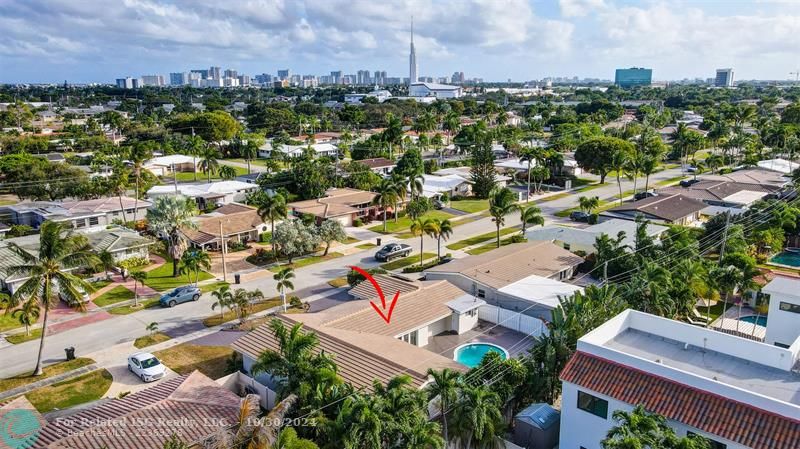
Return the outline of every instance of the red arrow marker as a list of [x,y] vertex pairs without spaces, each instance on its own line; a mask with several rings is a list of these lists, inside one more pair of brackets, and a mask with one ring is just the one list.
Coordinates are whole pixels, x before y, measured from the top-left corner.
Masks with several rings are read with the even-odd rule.
[[371,274],[356,266],[350,266],[350,268],[356,271],[365,277],[373,286],[378,294],[381,301],[381,307],[379,308],[374,302],[370,301],[370,303],[373,308],[388,325],[390,322],[392,313],[399,297],[400,292],[397,291],[389,305],[388,312],[384,313],[386,309],[386,299],[383,290]]

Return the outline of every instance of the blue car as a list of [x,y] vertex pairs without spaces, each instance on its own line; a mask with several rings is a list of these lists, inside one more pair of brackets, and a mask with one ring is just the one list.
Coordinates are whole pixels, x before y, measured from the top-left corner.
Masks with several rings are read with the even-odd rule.
[[178,304],[185,302],[199,300],[201,293],[200,289],[195,286],[188,285],[177,288],[168,293],[166,293],[160,297],[160,305],[163,307],[173,307]]

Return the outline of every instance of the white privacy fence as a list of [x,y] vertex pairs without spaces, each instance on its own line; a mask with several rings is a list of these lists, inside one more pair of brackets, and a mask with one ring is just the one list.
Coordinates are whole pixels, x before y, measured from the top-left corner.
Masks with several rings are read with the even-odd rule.
[[548,331],[543,321],[537,318],[522,314],[517,311],[510,310],[491,305],[483,305],[478,310],[478,318],[522,333],[537,337]]

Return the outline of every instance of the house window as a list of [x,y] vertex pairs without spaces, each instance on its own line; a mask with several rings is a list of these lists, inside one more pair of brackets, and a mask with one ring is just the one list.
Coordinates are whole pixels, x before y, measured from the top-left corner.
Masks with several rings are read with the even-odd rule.
[[466,314],[467,316],[472,317],[476,316],[477,312],[477,309],[471,309],[473,310],[469,310]]
[[690,431],[687,431],[687,436],[696,436],[702,438],[704,438],[708,443],[708,447],[711,449],[727,449],[727,445],[709,438],[705,437],[702,436]]
[[779,310],[784,311],[800,314],[800,305],[790,303],[781,301],[779,305]]
[[128,214],[134,214],[134,211],[136,210],[132,209],[127,209],[126,212]]
[[789,349],[790,345],[778,342],[774,342],[774,346],[786,349]]
[[564,243],[563,246],[564,249],[569,251],[571,247],[572,246],[568,243]]
[[98,217],[90,217],[89,220],[89,224],[90,226],[97,225],[99,224],[99,220]]
[[80,219],[82,220],[77,220],[74,222],[76,228],[80,228],[85,227],[86,224],[85,219]]
[[608,412],[608,401],[602,399],[581,391],[578,391],[578,399],[577,404],[578,408],[582,410],[607,420]]
[[478,289],[477,292],[477,296],[480,298],[486,298],[486,293],[484,289]]

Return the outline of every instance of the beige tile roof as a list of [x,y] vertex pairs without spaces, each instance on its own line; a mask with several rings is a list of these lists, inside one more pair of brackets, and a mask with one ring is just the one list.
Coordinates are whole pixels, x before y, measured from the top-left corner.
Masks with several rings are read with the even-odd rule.
[[646,198],[641,200],[621,205],[608,210],[605,212],[639,212],[671,222],[676,221],[693,214],[708,206],[701,201],[687,197],[681,194],[674,194],[669,196],[659,196]]
[[[395,275],[377,274],[372,276],[378,284],[385,295],[393,296],[398,291],[404,294],[416,291],[420,289],[421,285],[418,281],[408,280]],[[349,294],[354,297],[360,299],[371,299],[379,297],[377,292],[371,283],[364,281],[349,290]]]
[[374,192],[348,188],[331,188],[326,191],[326,196],[322,198],[301,201],[289,203],[288,207],[298,212],[312,214],[324,218],[344,215],[359,212],[357,206],[363,204],[370,204],[376,195]]
[[433,273],[459,273],[476,281],[493,288],[501,288],[532,275],[550,277],[570,267],[574,267],[583,262],[582,258],[548,241],[533,241],[524,243],[507,245],[482,254],[454,260],[448,263],[434,267],[425,271]]
[[[451,315],[453,311],[445,304],[464,295],[464,291],[444,280],[423,282],[420,288],[411,292],[400,294],[396,303],[389,324],[381,319],[366,300],[356,301],[361,306],[355,311],[322,323],[326,327],[330,327],[369,334],[374,334],[395,337],[414,330],[426,324],[433,322]],[[385,292],[387,309],[397,290],[389,290]],[[377,305],[381,302],[377,299],[372,299]],[[363,281],[359,286],[363,284],[370,284]]]
[[196,444],[215,434],[221,427],[218,423],[222,421],[236,422],[242,399],[196,370],[188,375],[166,380],[154,386],[120,399],[114,399],[49,423],[42,429],[33,449],[160,449],[171,434],[175,434],[182,440],[190,445]]
[[[221,207],[211,214],[198,216],[196,221],[197,225],[197,229],[182,229],[182,233],[189,239],[194,242],[199,244],[211,242],[219,239],[220,227],[220,223],[222,223],[222,233],[226,236],[234,235],[251,231],[263,225],[264,222],[258,214],[257,209],[238,204]],[[220,209],[226,209],[221,212]]]

